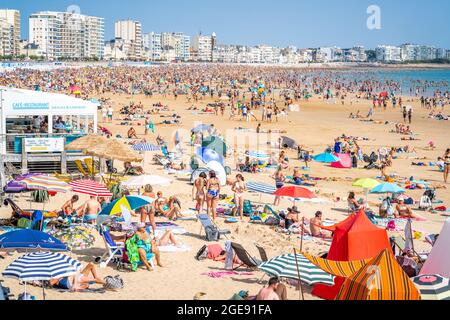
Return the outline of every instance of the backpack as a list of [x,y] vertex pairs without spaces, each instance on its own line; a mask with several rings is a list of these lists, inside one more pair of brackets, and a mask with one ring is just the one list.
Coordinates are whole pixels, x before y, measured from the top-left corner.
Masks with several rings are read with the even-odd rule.
[[208,249],[207,245],[205,245],[201,247],[201,248],[197,253],[195,258],[198,260],[203,260],[207,259],[208,255]]
[[212,225],[210,225],[205,228],[206,238],[207,241],[218,241],[220,238],[219,230],[214,226]]
[[104,288],[108,290],[113,290],[122,289],[124,286],[124,282],[122,278],[118,275],[114,276],[116,277],[108,276],[104,278],[105,283]]

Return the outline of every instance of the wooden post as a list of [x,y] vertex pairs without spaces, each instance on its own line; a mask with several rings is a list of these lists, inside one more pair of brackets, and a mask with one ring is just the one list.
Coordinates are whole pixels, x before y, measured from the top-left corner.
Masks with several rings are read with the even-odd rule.
[[[67,153],[65,149],[61,152],[61,174],[66,174],[67,172]],[[66,138],[64,136],[63,140],[64,140],[63,144],[65,147],[66,142]]]
[[304,300],[303,285],[302,287],[300,272],[299,270],[299,266],[297,258],[297,253],[295,247],[294,250],[294,255],[296,263],[297,272],[298,276],[300,289],[299,292],[299,299],[302,298],[300,299]]
[[25,138],[22,138],[22,162],[21,160],[22,166],[22,173],[24,174],[28,171],[27,168],[28,159],[27,158],[27,154],[25,150]]

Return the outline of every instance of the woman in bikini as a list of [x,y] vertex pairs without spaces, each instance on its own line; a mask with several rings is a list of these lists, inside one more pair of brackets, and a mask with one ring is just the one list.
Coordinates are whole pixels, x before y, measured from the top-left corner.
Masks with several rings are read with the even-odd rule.
[[[102,279],[98,277],[94,263],[88,263],[85,268],[75,275],[71,276],[48,280],[51,286],[66,290],[70,290],[74,292],[89,289],[90,284],[93,283],[104,285],[105,283]],[[92,273],[92,277],[90,276]]]
[[410,218],[415,219],[416,217],[413,213],[411,209],[406,205],[405,204],[403,199],[402,198],[396,206],[396,213],[394,213],[394,217],[396,218],[400,217],[401,218]]
[[450,170],[450,148],[448,148],[445,153],[443,157],[444,163],[444,182],[447,183],[448,177]]
[[247,190],[244,177],[240,174],[236,175],[236,180],[232,187],[232,191],[234,192],[234,201],[235,205],[232,211],[233,216],[235,215],[238,208],[239,208],[240,216],[240,218],[242,221],[244,212],[243,213],[244,206],[245,194]]
[[[280,165],[274,175],[275,183],[277,189],[281,189],[284,185],[285,179],[286,179],[284,173],[283,174],[283,169]],[[280,203],[281,197],[277,196],[276,195],[274,202],[274,206],[278,206]]]
[[206,199],[206,190],[205,192],[207,182],[207,178],[206,173],[202,172],[196,180],[195,179],[193,190],[193,200],[196,200],[197,204],[196,203],[196,208],[199,214],[203,213],[203,209],[204,203]]
[[[153,206],[152,205],[148,205],[143,207],[140,209],[140,222],[145,223],[146,223],[147,218],[147,216],[149,221],[152,226],[153,231],[157,230],[156,229],[155,216],[155,211]],[[153,191],[153,189],[151,185],[146,185],[144,189],[144,193],[142,195],[150,198],[155,199],[156,197]]]
[[210,171],[209,175],[211,179],[208,179],[206,187],[207,191],[206,199],[207,205],[207,214],[209,215],[211,210],[211,214],[214,221],[216,217],[216,210],[219,198],[220,190],[220,182],[216,175],[215,171]]
[[172,220],[179,218],[182,218],[183,216],[181,213],[181,208],[179,200],[175,197],[170,197],[168,202],[166,206],[163,209],[162,214],[166,217]]

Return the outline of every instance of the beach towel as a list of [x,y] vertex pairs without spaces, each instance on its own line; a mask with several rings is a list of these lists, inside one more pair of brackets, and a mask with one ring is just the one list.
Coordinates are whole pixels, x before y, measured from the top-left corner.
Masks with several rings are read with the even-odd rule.
[[174,245],[160,246],[158,247],[160,252],[172,253],[179,252],[187,252],[191,251],[191,247],[187,245],[183,244],[183,245],[176,246]]
[[250,272],[244,272],[226,271],[222,271],[214,272],[216,271],[211,271],[209,272],[203,273],[200,275],[207,275],[208,277],[215,278],[221,278],[227,276],[233,275],[244,276],[250,276],[254,274]]
[[213,260],[219,256],[221,255],[221,253],[225,250],[218,244],[211,244],[213,245],[208,245],[208,259],[212,259]]

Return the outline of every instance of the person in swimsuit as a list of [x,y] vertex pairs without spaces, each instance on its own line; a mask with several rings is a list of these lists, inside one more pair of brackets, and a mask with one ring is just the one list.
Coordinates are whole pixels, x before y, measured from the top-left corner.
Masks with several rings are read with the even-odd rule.
[[97,217],[101,210],[101,206],[100,204],[97,200],[95,196],[91,196],[89,200],[84,204],[82,214],[83,212],[83,219],[86,223],[95,224],[96,222]]
[[[91,283],[94,283],[104,285],[105,283],[100,277],[99,279],[94,263],[88,263],[84,269],[75,275],[73,276],[66,277],[54,279],[50,279],[49,282],[51,286],[62,289],[74,291],[78,291],[88,289]],[[90,276],[92,273],[92,277]]]
[[180,201],[175,197],[169,197],[169,201],[168,201],[166,206],[163,209],[162,214],[166,217],[172,220],[178,218],[182,218],[183,216],[180,210],[181,210]]
[[241,221],[243,219],[245,194],[247,192],[247,188],[246,186],[244,177],[240,174],[239,174],[237,175],[236,176],[236,180],[232,187],[232,191],[234,192],[234,201],[235,205],[232,211],[233,216],[235,215],[238,208],[239,208],[240,216]]
[[[280,165],[274,175],[275,183],[277,189],[281,189],[284,185],[285,179],[286,179],[284,173],[283,174],[283,169]],[[276,195],[274,202],[274,206],[278,206],[280,203],[281,197],[277,196]]]
[[444,163],[444,182],[447,183],[448,177],[450,170],[450,148],[448,148],[445,153],[443,157]]
[[164,211],[168,209],[168,201],[164,196],[163,198],[163,193],[160,191],[158,191],[156,200],[153,203],[153,205],[155,212],[156,215],[162,215]]
[[400,217],[401,218],[412,218],[412,219],[416,218],[411,209],[405,204],[403,199],[400,199],[398,204],[396,206],[396,212],[394,212],[394,217],[396,218]]
[[78,195],[73,195],[71,199],[64,204],[61,209],[60,215],[63,216],[68,216],[77,215],[77,213],[75,209],[74,210],[74,205],[79,199]]
[[204,203],[206,199],[206,192],[205,190],[207,182],[207,177],[205,172],[201,172],[198,178],[195,180],[194,185],[192,191],[192,196],[193,200],[196,200],[196,208],[199,214],[203,212],[203,209]]
[[137,228],[136,234],[139,239],[137,242],[138,249],[140,258],[142,262],[148,271],[152,271],[151,265],[149,263],[147,258],[149,254],[154,253],[157,264],[159,267],[163,267],[160,260],[160,253],[157,247],[156,242],[151,240],[150,235],[146,231],[144,223],[138,223]]
[[210,215],[210,211],[213,219],[214,221],[216,217],[216,210],[219,198],[220,192],[220,182],[216,175],[215,171],[210,171],[209,174],[210,178],[208,179],[206,187],[207,191],[206,199],[207,205],[207,214]]
[[[140,210],[140,222],[145,223],[146,223],[147,217],[152,227],[153,232],[156,230],[155,215],[154,205],[148,205],[143,207]],[[156,197],[153,191],[153,189],[151,185],[146,185],[144,189],[144,193],[141,195],[151,198],[155,199]]]

